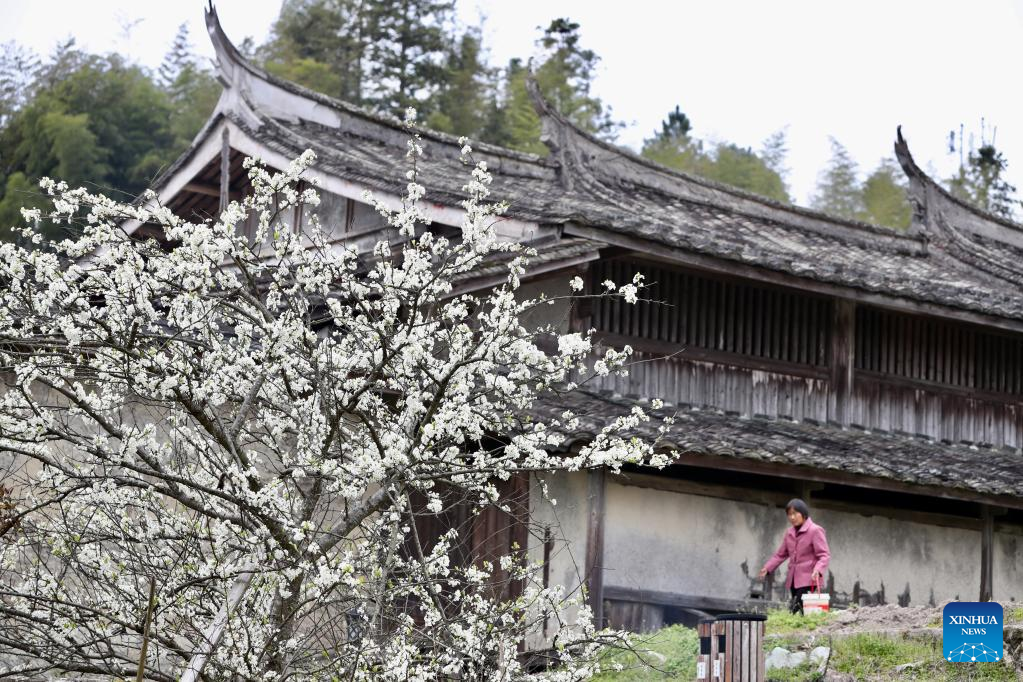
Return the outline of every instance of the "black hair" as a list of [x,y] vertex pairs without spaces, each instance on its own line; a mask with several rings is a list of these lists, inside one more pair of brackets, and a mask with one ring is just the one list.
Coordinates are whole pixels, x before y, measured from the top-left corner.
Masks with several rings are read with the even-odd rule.
[[802,500],[798,498],[794,498],[787,503],[786,508],[785,507],[787,513],[790,509],[799,512],[805,519],[810,517],[809,509],[806,503]]

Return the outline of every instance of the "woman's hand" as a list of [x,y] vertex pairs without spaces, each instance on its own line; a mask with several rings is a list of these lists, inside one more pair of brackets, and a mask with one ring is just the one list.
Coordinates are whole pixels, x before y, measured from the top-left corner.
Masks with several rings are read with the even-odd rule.
[[763,579],[765,578],[768,572],[766,568],[762,568],[759,572],[758,574],[758,578]]

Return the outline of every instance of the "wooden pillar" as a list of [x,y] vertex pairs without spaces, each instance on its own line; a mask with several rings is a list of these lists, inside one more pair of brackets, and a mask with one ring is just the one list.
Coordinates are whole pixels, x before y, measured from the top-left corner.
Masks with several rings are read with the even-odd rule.
[[831,351],[831,373],[830,380],[834,411],[831,416],[832,420],[844,426],[850,425],[851,395],[853,385],[855,308],[854,302],[842,299],[835,299],[832,328]]
[[589,510],[586,549],[586,569],[585,580],[587,588],[587,598],[596,627],[602,628],[604,623],[603,604],[603,565],[606,474],[604,468],[588,470],[588,490]]
[[981,530],[981,573],[979,602],[993,601],[993,550],[994,538],[993,534],[994,518],[993,511],[989,505],[982,505],[981,512],[982,525]]
[[222,133],[222,141],[220,159],[219,209],[221,213],[227,208],[230,198],[229,194],[230,190],[230,153],[229,132],[226,126]]

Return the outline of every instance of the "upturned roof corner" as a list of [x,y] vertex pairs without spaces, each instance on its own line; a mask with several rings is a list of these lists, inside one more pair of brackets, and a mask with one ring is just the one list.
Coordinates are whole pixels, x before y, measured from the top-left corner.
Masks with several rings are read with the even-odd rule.
[[216,54],[216,62],[217,78],[225,88],[230,88],[237,83],[238,70],[242,68],[245,61],[240,53],[227,36],[221,25],[213,0],[210,0],[205,12],[205,19],[206,27]]
[[552,159],[557,163],[559,181],[562,187],[567,190],[573,189],[573,172],[569,159],[572,132],[571,125],[542,94],[531,64],[526,73],[525,80],[526,91],[535,110],[541,121],[541,129],[540,140],[549,149]]
[[899,125],[894,146],[895,154],[908,179],[908,195],[913,214],[911,231],[917,233],[925,243],[936,248],[955,259],[986,274],[1017,285],[1023,284],[1023,226],[985,211],[953,195],[921,169],[913,158],[906,140]]

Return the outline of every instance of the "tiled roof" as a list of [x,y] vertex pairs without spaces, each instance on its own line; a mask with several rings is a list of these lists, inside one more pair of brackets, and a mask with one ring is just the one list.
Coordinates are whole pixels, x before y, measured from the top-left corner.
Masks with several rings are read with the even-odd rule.
[[[552,154],[545,158],[484,144],[477,145],[476,159],[485,159],[494,175],[493,197],[510,203],[509,216],[539,223],[588,226],[607,234],[639,238],[665,251],[699,255],[865,292],[1023,321],[1023,227],[971,208],[947,194],[916,167],[900,135],[895,149],[908,176],[915,210],[914,228],[905,232],[835,218],[666,169],[577,130],[546,103],[533,86],[533,96],[543,124],[543,138]],[[276,78],[247,62],[225,36],[213,11],[206,19],[225,81],[262,82],[261,88],[238,85],[235,121],[264,145],[290,156],[312,147],[323,171],[372,189],[398,192],[408,163],[405,157],[407,135],[400,123]],[[455,137],[423,130],[425,155],[419,168],[429,201],[458,207],[467,175]]]
[[[1019,452],[932,441],[905,434],[862,430],[831,425],[762,418],[745,418],[711,409],[694,409],[683,406],[648,411],[656,418],[641,426],[635,435],[654,442],[658,436],[656,428],[663,416],[675,416],[675,424],[661,443],[665,449],[676,449],[683,455],[703,455],[724,460],[747,460],[814,469],[993,496],[1023,497],[1023,456]],[[610,420],[629,411],[635,401],[609,395],[579,391],[537,403],[529,413],[533,418],[548,421],[569,408],[581,419],[578,431],[565,434],[565,446],[596,433]]]

